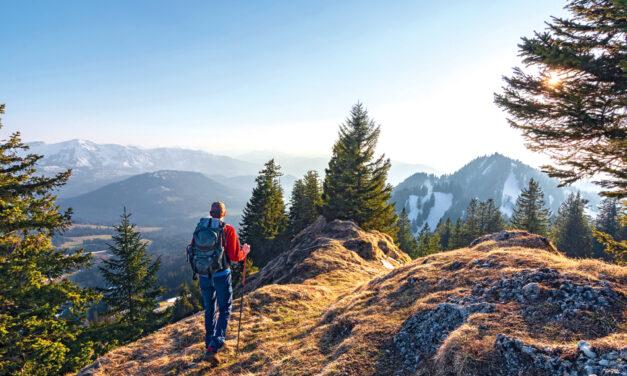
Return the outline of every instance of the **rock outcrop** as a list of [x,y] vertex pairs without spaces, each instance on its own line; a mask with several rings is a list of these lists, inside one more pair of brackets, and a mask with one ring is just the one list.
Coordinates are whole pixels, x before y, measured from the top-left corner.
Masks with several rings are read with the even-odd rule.
[[271,262],[253,278],[246,295],[242,333],[243,352],[235,358],[233,331],[229,336],[223,364],[214,369],[198,360],[202,352],[202,315],[196,315],[169,326],[135,343],[116,349],[100,359],[88,372],[99,375],[207,374],[228,375],[549,375],[570,376],[627,374],[627,268],[592,260],[569,259],[555,250],[545,238],[518,231],[493,234],[476,240],[471,247],[432,255],[412,261],[385,234],[363,231],[350,222],[319,220],[295,238],[288,250]]

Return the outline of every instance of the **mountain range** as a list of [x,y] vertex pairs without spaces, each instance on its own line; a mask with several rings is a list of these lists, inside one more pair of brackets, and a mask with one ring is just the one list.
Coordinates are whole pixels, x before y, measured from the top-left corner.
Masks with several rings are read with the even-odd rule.
[[[55,173],[69,168],[73,170],[72,177],[66,186],[59,192],[59,196],[65,198],[80,195],[134,175],[162,170],[174,170],[200,172],[226,185],[234,181],[246,189],[252,189],[254,178],[263,167],[265,162],[273,157],[282,166],[283,175],[282,184],[286,192],[291,191],[291,187],[296,178],[302,176],[309,170],[316,170],[322,175],[328,163],[328,157],[306,157],[280,153],[259,151],[247,153],[236,158],[208,153],[204,151],[179,148],[145,148],[112,144],[99,144],[85,140],[71,140],[62,142],[49,144],[41,142],[29,143],[31,153],[39,154],[45,156],[40,162],[41,168],[48,173]],[[416,171],[435,172],[432,168],[422,165],[393,161],[389,177],[390,184],[396,184]]]
[[[211,154],[203,151],[175,148],[160,148],[150,149],[112,144],[98,144],[80,139],[53,144],[38,142],[30,143],[30,152],[45,155],[40,164],[44,171],[51,173],[72,168],[73,174],[68,184],[60,193],[59,205],[74,208],[74,219],[79,222],[110,224],[116,223],[125,205],[134,215],[134,220],[143,225],[168,226],[187,225],[205,213],[210,201],[221,199],[229,203],[230,213],[235,217],[239,216],[255,183],[255,177],[265,161],[273,157],[282,164],[284,173],[281,180],[287,202],[295,178],[311,168],[323,173],[329,159],[316,157],[303,157],[265,152],[252,152],[235,158]],[[505,216],[511,216],[516,199],[530,178],[537,179],[544,192],[547,205],[554,214],[572,188],[558,188],[558,182],[533,167],[499,154],[476,158],[452,174],[438,176],[426,165],[395,163],[390,171],[400,183],[393,190],[392,199],[398,211],[406,209],[412,222],[412,227],[415,233],[427,222],[433,230],[442,217],[454,220],[463,215],[470,200],[475,197],[481,200],[492,198]],[[599,199],[595,193],[583,192],[593,211]],[[233,223],[238,223],[238,218],[232,218]]]
[[[405,208],[412,223],[412,228],[416,233],[427,222],[433,231],[441,217],[455,220],[462,216],[470,200],[475,197],[481,200],[494,199],[495,204],[506,217],[510,217],[519,194],[531,178],[537,180],[544,193],[546,205],[554,214],[566,197],[574,188],[570,187],[560,188],[557,180],[536,169],[521,162],[496,153],[492,155],[476,158],[452,174],[439,176],[432,174],[420,173],[413,174],[395,187],[392,197],[398,211]],[[594,211],[599,201],[598,194],[590,192],[581,192],[589,202],[589,210]]]
[[71,168],[73,172],[72,177],[66,186],[60,192],[60,197],[70,197],[89,192],[110,183],[118,181],[134,175],[162,170],[171,170],[194,171],[209,175],[222,175],[228,177],[234,177],[240,175],[256,175],[259,169],[258,165],[229,157],[211,154],[203,151],[175,148],[156,148],[150,149],[112,144],[98,144],[84,140],[72,140],[63,142],[51,144],[40,142],[29,143],[29,152],[45,156],[39,163],[45,172],[53,173]]
[[218,200],[228,203],[229,222],[238,223],[243,208],[249,198],[250,192],[235,185],[227,186],[197,172],[162,170],[161,171],[139,174],[123,180],[106,185],[91,192],[74,197],[59,199],[58,204],[64,208],[72,208],[74,212],[73,218],[77,222],[109,225],[118,223],[124,207],[131,213],[133,222],[143,225],[189,228],[201,217],[207,215],[210,202]]

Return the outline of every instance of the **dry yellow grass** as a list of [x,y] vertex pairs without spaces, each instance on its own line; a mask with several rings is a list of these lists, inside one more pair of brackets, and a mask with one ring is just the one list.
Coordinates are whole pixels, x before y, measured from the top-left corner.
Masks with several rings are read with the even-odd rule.
[[[450,375],[490,374],[490,367],[496,367],[493,351],[496,335],[500,333],[520,339],[526,344],[543,348],[561,348],[565,355],[575,350],[578,339],[586,339],[596,348],[619,348],[627,343],[625,304],[627,269],[593,260],[573,260],[550,250],[526,247],[521,243],[486,241],[477,246],[428,256],[412,262],[394,246],[389,238],[379,233],[366,233],[346,222],[318,223],[294,241],[292,249],[270,264],[252,280],[246,297],[242,327],[242,352],[235,357],[236,314],[232,322],[225,352],[221,354],[222,362],[216,369],[200,361],[203,351],[203,320],[201,314],[182,320],[132,344],[115,350],[98,360],[99,367],[89,371],[96,375],[362,375],[395,374],[402,360],[392,341],[406,320],[422,310],[432,309],[440,303],[469,296],[473,287],[483,282],[507,278],[524,271],[548,267],[575,281],[594,283],[604,279],[622,298],[610,316],[613,322],[587,321],[590,325],[536,321],[523,316],[520,304],[514,301],[500,303],[492,313],[472,313],[464,323],[449,333],[418,374]],[[477,262],[489,262],[492,267],[477,267]],[[387,263],[393,263],[396,268],[390,271]],[[239,309],[236,302],[234,312]]]

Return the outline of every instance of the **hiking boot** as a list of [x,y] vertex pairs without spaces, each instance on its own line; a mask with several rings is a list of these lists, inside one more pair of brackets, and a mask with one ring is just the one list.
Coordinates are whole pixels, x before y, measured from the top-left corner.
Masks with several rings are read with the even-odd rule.
[[216,351],[213,347],[209,346],[206,350],[203,359],[204,360],[210,363],[215,366],[215,365],[219,364],[220,361]]

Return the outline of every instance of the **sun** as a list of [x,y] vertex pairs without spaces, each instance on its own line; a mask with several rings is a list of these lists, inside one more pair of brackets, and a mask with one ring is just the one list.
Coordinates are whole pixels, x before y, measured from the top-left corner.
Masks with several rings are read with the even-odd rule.
[[545,78],[545,84],[551,88],[557,88],[562,83],[563,79],[562,75],[560,72],[551,70],[552,71],[549,71]]

